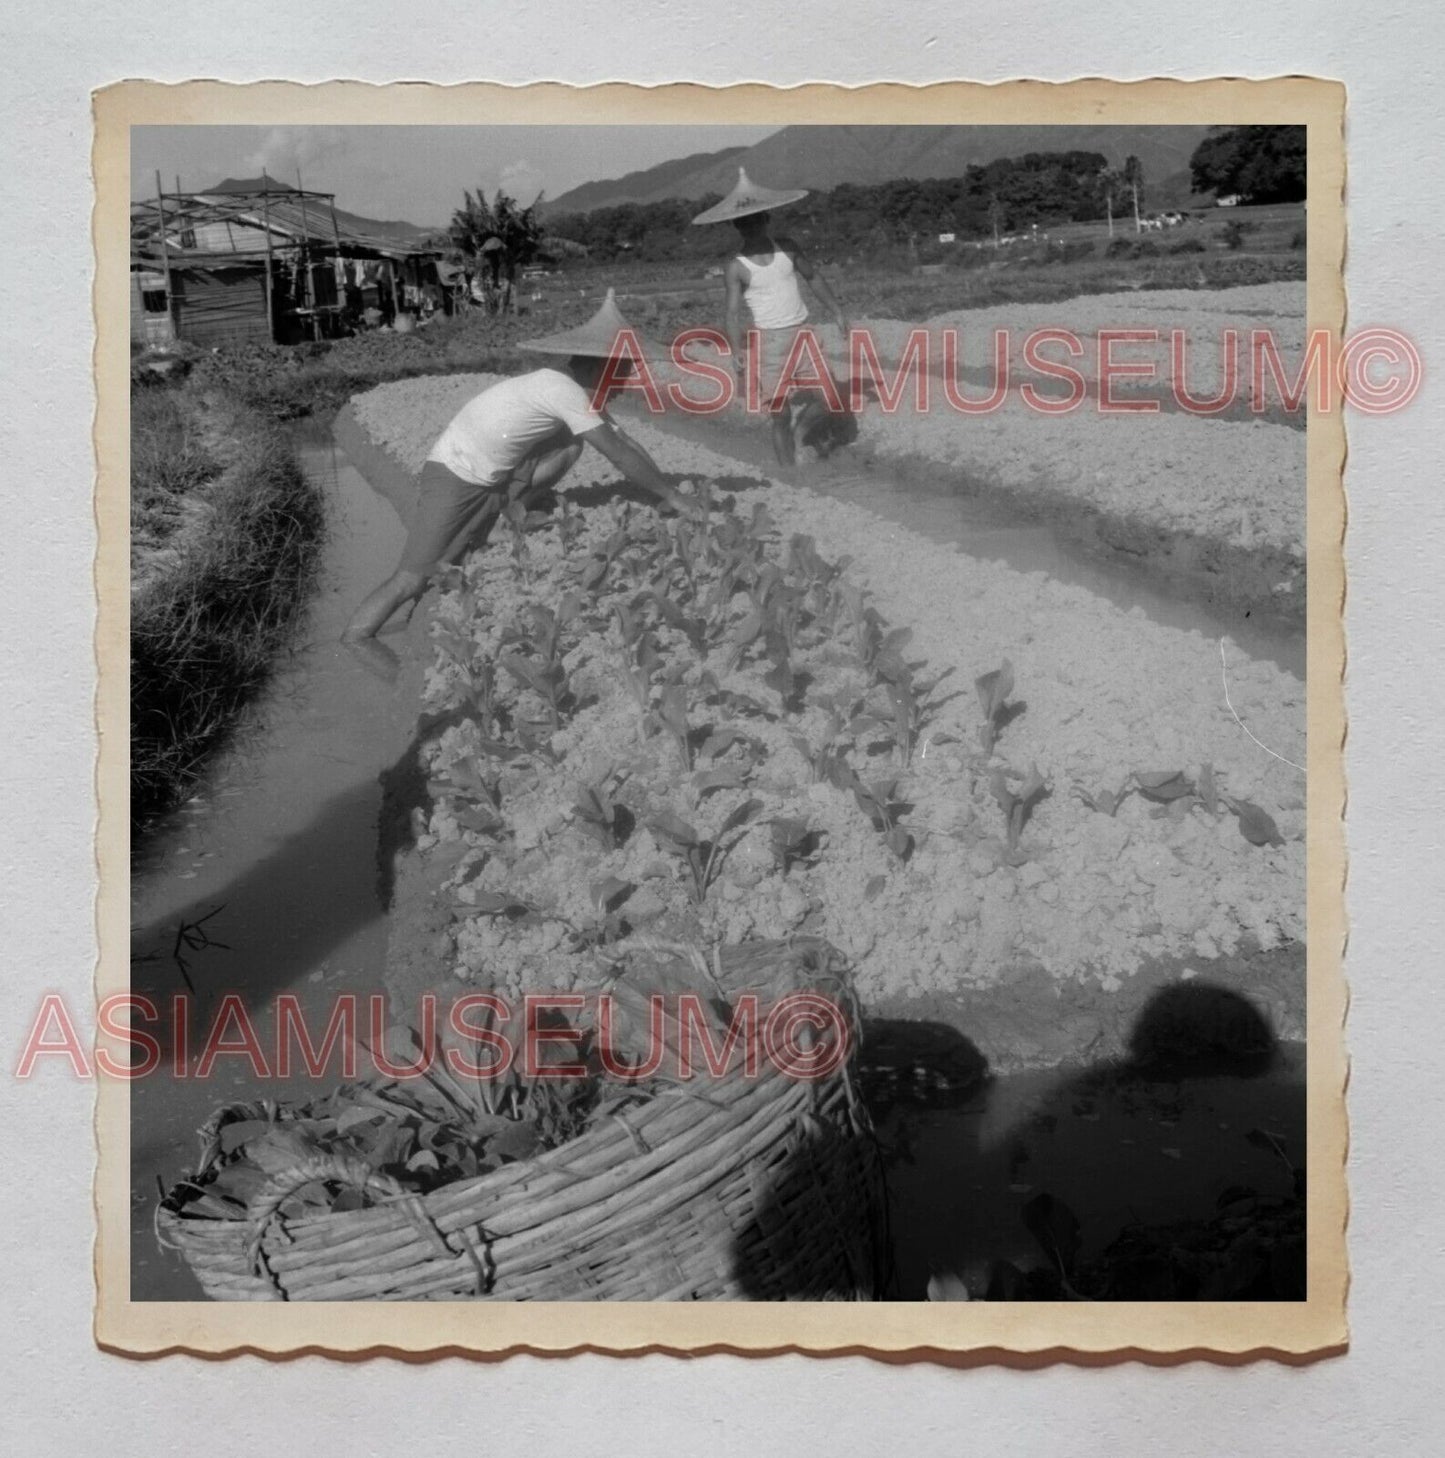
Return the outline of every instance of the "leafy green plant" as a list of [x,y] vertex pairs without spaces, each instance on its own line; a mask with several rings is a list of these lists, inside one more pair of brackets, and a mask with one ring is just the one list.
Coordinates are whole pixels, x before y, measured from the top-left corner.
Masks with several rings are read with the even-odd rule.
[[515,644],[526,652],[500,652],[498,662],[512,676],[539,696],[546,705],[553,732],[560,728],[563,714],[574,708],[576,703],[563,658],[561,638],[563,628],[578,615],[581,609],[581,600],[576,593],[567,593],[555,611],[541,604],[528,605],[524,621],[504,637],[503,644]]
[[745,763],[744,767],[750,769],[759,762],[765,751],[759,741],[735,725],[724,724],[713,728],[706,734],[698,748],[697,755],[699,759],[715,761],[734,747],[740,747]]
[[528,510],[525,499],[528,483],[514,482],[509,489],[509,498],[502,510],[501,516],[509,531],[510,545],[510,554],[516,573],[526,581],[527,576],[526,563],[528,558],[527,535],[549,524],[551,519],[547,513]]
[[695,795],[699,801],[711,793],[721,790],[742,788],[748,780],[751,766],[742,764],[725,764],[693,774],[692,783]]
[[909,807],[894,799],[898,783],[896,779],[882,780],[867,785],[846,762],[838,761],[845,783],[843,787],[851,790],[858,805],[868,817],[875,830],[883,836],[886,845],[902,861],[908,861],[915,847],[913,837],[897,820]]
[[1082,1243],[1080,1222],[1074,1212],[1065,1203],[1046,1193],[1039,1193],[1026,1202],[1021,1211],[1022,1221],[1053,1266],[1062,1292],[1068,1299],[1083,1300],[1072,1284]]
[[[922,731],[938,710],[952,695],[940,699],[934,697],[937,688],[954,670],[950,667],[929,680],[915,680],[912,665],[890,655],[882,660],[876,669],[886,691],[893,710],[892,735],[900,765],[905,768],[909,766]],[[952,743],[953,735],[939,734],[931,737],[934,743]]]
[[1080,785],[1076,784],[1072,787],[1073,793],[1089,808],[1113,817],[1121,804],[1133,788],[1133,773],[1127,776],[1116,790],[1102,789],[1097,792],[1090,792]]
[[567,673],[560,659],[551,661],[536,659],[517,653],[504,653],[499,656],[500,665],[511,675],[541,698],[545,704],[553,732],[560,729],[564,712],[572,706],[574,698],[569,686]]
[[1195,794],[1194,782],[1188,778],[1183,771],[1160,771],[1148,772],[1136,771],[1133,776],[1135,787],[1143,797],[1158,804],[1169,804]]
[[652,715],[653,721],[667,732],[676,744],[684,771],[690,773],[694,766],[694,755],[692,743],[693,726],[689,723],[687,694],[681,683],[674,679],[663,687],[656,709]]
[[990,780],[990,788],[1004,815],[1006,823],[1007,859],[1011,864],[1018,864],[1023,858],[1019,849],[1019,841],[1023,828],[1038,802],[1047,792],[1047,783],[1039,773],[1036,766],[1032,766],[1017,792],[1009,786],[1007,774],[1001,769],[995,770]]
[[1284,842],[1275,821],[1260,807],[1251,802],[1221,794],[1220,799],[1236,816],[1241,833],[1247,841],[1256,846],[1282,846]]
[[978,677],[974,682],[982,713],[982,722],[979,729],[979,739],[986,753],[992,753],[999,734],[1009,718],[1008,696],[1014,688],[1014,677],[1011,662],[1005,658],[1000,667]]
[[825,836],[823,832],[813,828],[807,821],[795,818],[781,817],[771,820],[771,847],[773,855],[781,873],[786,876],[794,864],[814,864],[820,856]]
[[662,668],[663,662],[653,635],[644,625],[640,615],[625,605],[617,604],[613,610],[619,641],[619,663],[622,681],[632,698],[637,711],[638,735],[640,741],[644,740],[652,726],[651,703],[654,678]]
[[761,813],[763,806],[761,800],[749,799],[734,809],[724,821],[715,838],[708,840],[691,824],[670,811],[663,811],[644,822],[660,840],[665,848],[684,862],[689,876],[689,889],[695,904],[702,905],[711,886],[731,850],[742,837],[746,827]]
[[509,831],[501,811],[501,796],[498,776],[485,771],[472,756],[460,757],[447,767],[443,777],[432,781],[429,788],[435,798],[452,798],[454,817],[461,826],[495,840],[503,839]]
[[610,770],[595,780],[579,788],[574,799],[574,822],[579,830],[606,851],[618,849],[625,845],[635,825],[635,818],[630,808],[616,799],[613,795],[624,779],[616,770]]

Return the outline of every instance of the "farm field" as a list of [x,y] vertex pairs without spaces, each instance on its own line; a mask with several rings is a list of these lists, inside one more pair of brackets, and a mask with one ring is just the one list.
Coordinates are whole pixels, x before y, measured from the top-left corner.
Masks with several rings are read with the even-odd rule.
[[[810,126],[557,189],[546,164],[530,207],[488,171],[496,139],[394,128],[384,159],[368,129],[347,129],[287,184],[252,160],[204,194],[181,191],[192,162],[137,169],[131,215],[131,989],[156,1022],[157,1078],[130,1093],[130,1302],[1295,1301],[1315,1294],[1304,1206],[1321,1154],[1305,876],[1322,805],[1307,777],[1307,536],[1305,356],[1310,232],[1305,205],[1244,206],[1242,198],[1304,195],[1307,127],[962,129]],[[725,356],[728,261],[748,251],[745,319],[810,319],[828,367],[795,388],[842,387],[849,418],[767,419]],[[457,472],[498,490],[474,506],[489,527],[441,568],[414,515],[463,509],[425,464],[450,425]],[[617,130],[605,166],[673,141],[671,130]],[[540,128],[536,153],[590,168],[577,132]],[[633,329],[637,371],[620,376],[615,308]],[[598,374],[611,426],[576,417]],[[475,184],[452,196],[460,142]]]
[[[742,474],[731,459],[642,426],[638,436],[666,470],[717,490],[725,530],[745,529],[759,562],[804,574],[791,580],[821,615],[820,580],[858,594],[825,631],[815,623],[787,677],[764,651],[735,652],[749,612],[743,592],[705,629],[687,619],[688,587],[662,548],[665,529],[645,507],[593,504],[476,555],[440,601],[427,711],[443,716],[463,685],[488,672],[509,713],[546,719],[525,680],[501,667],[510,642],[576,592],[579,564],[611,559],[599,596],[547,631],[579,708],[547,738],[564,769],[500,782],[511,852],[499,857],[465,812],[487,759],[472,727],[454,726],[428,741],[421,752],[436,795],[414,809],[409,873],[425,887],[411,904],[435,905],[444,886],[456,891],[451,966],[465,980],[485,965],[526,983],[561,958],[583,979],[590,953],[568,953],[570,926],[603,934],[610,914],[669,937],[824,935],[856,963],[860,993],[874,1006],[952,1006],[994,1068],[1050,1064],[1122,1038],[1121,1020],[1165,979],[1208,973],[1259,980],[1251,955],[1298,951],[1303,939],[1304,813],[1301,772],[1257,747],[1233,715],[1282,757],[1303,763],[1303,684],[1233,647],[1158,625],[1039,575],[971,561],[965,574],[955,552],[784,482]],[[357,424],[406,471],[415,471],[436,433],[484,379],[455,377],[384,385],[353,402]],[[881,615],[878,632],[907,627],[906,657],[936,693],[914,692],[916,723],[902,748],[893,694],[857,650],[868,606]],[[576,795],[584,787],[627,804],[633,829],[624,843],[602,847],[579,816]],[[1297,961],[1260,987],[1279,1035],[1301,1035],[1302,968]],[[649,633],[663,659],[650,685],[626,687],[627,632]],[[700,894],[685,849],[687,836],[735,843]],[[619,631],[612,610],[650,591],[683,608],[681,624],[657,606]],[[434,968],[436,925],[427,923],[398,964]],[[662,713],[664,683],[681,729],[638,732],[639,716]],[[973,682],[994,672],[1005,701],[989,712]],[[608,478],[588,470],[566,488],[590,502]],[[843,772],[830,779],[830,756],[855,767],[863,791]],[[780,822],[809,853],[778,849]],[[547,915],[507,918],[507,897]],[[1067,1034],[1043,1008],[1068,1006]],[[1011,1010],[987,1029],[1003,988]]]

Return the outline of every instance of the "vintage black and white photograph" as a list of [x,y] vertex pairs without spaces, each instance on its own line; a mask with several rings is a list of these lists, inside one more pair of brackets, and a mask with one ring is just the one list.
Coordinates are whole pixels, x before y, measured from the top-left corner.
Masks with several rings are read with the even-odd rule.
[[1308,110],[1262,125],[1193,101],[1173,119],[1008,122],[791,120],[559,121],[413,123],[198,121],[129,125],[128,366],[130,980],[106,1029],[128,1074],[128,1303],[893,1303],[1048,1304],[1065,1322],[1102,1306],[1239,1304],[1240,1319],[1329,1297],[1340,1232],[1307,1219],[1321,1147],[1310,1083],[1314,967],[1337,965],[1339,920],[1306,889],[1340,806],[1316,795],[1307,711],[1320,662],[1313,571],[1337,502],[1339,460],[1312,456],[1340,321],[1309,306],[1316,213]]

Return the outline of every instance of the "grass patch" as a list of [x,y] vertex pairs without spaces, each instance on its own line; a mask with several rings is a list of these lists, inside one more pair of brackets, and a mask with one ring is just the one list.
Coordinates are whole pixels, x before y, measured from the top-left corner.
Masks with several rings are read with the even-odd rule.
[[[310,416],[324,416],[340,408],[352,396],[384,383],[426,374],[516,372],[525,367],[529,357],[517,349],[516,342],[574,322],[580,310],[569,300],[556,299],[546,306],[535,305],[524,314],[502,318],[474,313],[436,321],[410,333],[372,332],[334,341],[295,346],[239,345],[195,359],[193,379],[203,387],[224,391],[275,421]],[[534,368],[541,357],[530,356]]]
[[131,803],[133,832],[142,832],[191,790],[212,754],[231,734],[242,711],[270,675],[277,654],[289,641],[309,599],[325,524],[324,504],[279,428],[246,407],[220,406],[189,388],[137,391],[132,416],[132,519],[140,570],[133,569],[131,616]]

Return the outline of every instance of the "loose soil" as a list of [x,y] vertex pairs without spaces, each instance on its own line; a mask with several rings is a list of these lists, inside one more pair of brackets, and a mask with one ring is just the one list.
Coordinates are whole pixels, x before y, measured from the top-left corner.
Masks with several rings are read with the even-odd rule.
[[[852,557],[848,576],[868,588],[886,619],[915,629],[908,651],[936,672],[952,667],[963,686],[1009,657],[1023,709],[983,755],[972,693],[944,705],[926,731],[940,739],[907,768],[898,791],[916,847],[902,863],[844,789],[814,780],[786,730],[747,725],[767,750],[754,782],[677,805],[709,833],[747,796],[763,799],[763,819],[801,818],[826,836],[819,863],[778,874],[762,827],[741,838],[719,881],[717,902],[693,911],[665,846],[645,830],[600,861],[578,831],[562,784],[525,791],[515,806],[516,852],[492,886],[468,833],[439,801],[414,807],[415,846],[399,863],[395,967],[465,978],[555,979],[565,932],[483,915],[440,928],[435,907],[466,886],[545,905],[576,924],[588,914],[588,886],[609,876],[634,886],[644,922],[732,939],[805,930],[829,937],[852,959],[868,1006],[937,1011],[972,1038],[991,1069],[1051,1066],[1124,1046],[1131,1014],[1157,989],[1197,978],[1246,991],[1278,1038],[1303,1034],[1303,776],[1253,745],[1224,704],[1219,643],[1159,625],[1037,575],[971,561],[862,512],[777,481],[738,476],[736,463],[642,427],[638,433],[665,469],[721,484],[743,520],[764,503],[776,523],[779,554],[795,531],[812,534],[825,558]],[[563,555],[551,525],[525,538],[525,565],[513,564],[500,544],[468,561],[465,581],[442,595],[437,612],[447,631],[488,646],[526,603],[561,600]],[[605,641],[581,638],[568,667],[588,683],[584,707],[557,743],[571,784],[599,774],[634,736]],[[456,407],[486,381],[453,378],[383,387],[355,402],[356,422],[412,471]],[[1250,845],[1232,816],[1127,798],[1114,816],[1089,808],[1080,795],[1115,789],[1132,770],[1199,772],[1205,763],[1235,797],[1264,807],[1282,832],[1280,846]],[[1303,762],[1303,684],[1225,644],[1233,705],[1262,742]],[[581,561],[617,527],[624,509],[587,457],[567,489],[585,503],[568,560]],[[1036,764],[1049,784],[1010,863],[991,781],[997,769],[1019,781]],[[423,767],[434,781],[473,752],[466,725],[452,722],[423,736]],[[639,824],[678,786],[653,755],[648,773],[633,772]],[[428,679],[429,713],[444,712],[450,681],[442,668]],[[810,703],[787,729],[817,738],[824,710]],[[759,672],[745,669],[737,687],[766,702]],[[832,687],[833,664],[808,662],[819,687]],[[898,772],[886,756],[867,763],[865,779]],[[1021,1011],[983,1027],[985,1003]],[[406,908],[428,907],[432,920],[412,926]]]

